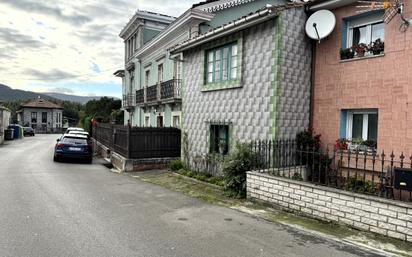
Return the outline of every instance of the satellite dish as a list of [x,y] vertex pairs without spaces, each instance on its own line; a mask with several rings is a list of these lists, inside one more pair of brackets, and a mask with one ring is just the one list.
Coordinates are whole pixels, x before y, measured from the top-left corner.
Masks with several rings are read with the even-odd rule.
[[308,19],[306,23],[305,29],[307,34],[309,38],[320,41],[322,39],[326,37],[331,34],[336,24],[336,19],[334,15],[331,11],[327,10],[319,10],[311,15]]

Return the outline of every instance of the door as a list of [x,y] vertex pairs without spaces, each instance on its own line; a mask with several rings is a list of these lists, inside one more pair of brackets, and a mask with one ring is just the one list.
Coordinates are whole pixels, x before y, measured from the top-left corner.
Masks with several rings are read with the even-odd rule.
[[163,127],[163,116],[159,115],[158,117],[157,115],[157,127]]

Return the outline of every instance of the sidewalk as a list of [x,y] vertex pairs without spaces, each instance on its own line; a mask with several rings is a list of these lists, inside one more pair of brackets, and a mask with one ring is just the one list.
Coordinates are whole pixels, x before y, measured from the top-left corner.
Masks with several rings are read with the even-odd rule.
[[317,220],[306,218],[291,214],[261,203],[253,203],[243,199],[235,199],[225,196],[223,189],[216,186],[201,182],[195,180],[178,174],[167,171],[147,171],[149,172],[128,173],[125,175],[131,176],[142,181],[158,185],[194,198],[200,199],[209,203],[234,209],[260,219],[279,223],[302,230],[349,245],[355,245],[362,248],[366,248],[374,252],[390,256],[412,256],[412,244],[369,233],[363,232],[331,223],[322,222]]

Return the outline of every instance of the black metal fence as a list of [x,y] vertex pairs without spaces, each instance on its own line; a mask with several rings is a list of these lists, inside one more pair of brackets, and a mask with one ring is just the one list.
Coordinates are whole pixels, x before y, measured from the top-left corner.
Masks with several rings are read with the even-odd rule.
[[170,127],[159,128],[149,127],[146,128],[107,124],[101,123],[97,123],[93,128],[92,134],[95,139],[107,147],[127,158],[135,159],[148,158],[180,157],[181,151],[181,132],[179,129]]
[[298,145],[295,140],[271,140],[269,141],[253,141],[250,145],[254,158],[253,164],[254,170],[288,178],[293,179],[306,181],[322,185],[355,192],[404,201],[412,201],[412,155],[407,157],[402,153],[397,156],[393,153],[377,152],[342,150],[332,149],[323,151],[321,148]]

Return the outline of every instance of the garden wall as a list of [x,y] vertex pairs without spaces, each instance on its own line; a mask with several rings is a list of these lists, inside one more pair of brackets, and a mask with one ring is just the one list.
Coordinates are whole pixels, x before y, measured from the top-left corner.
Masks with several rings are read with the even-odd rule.
[[335,222],[359,229],[372,232],[390,237],[412,242],[412,204],[399,202],[371,196],[354,193],[327,187],[319,186],[305,182],[297,181],[256,172],[247,172],[247,199],[263,201],[279,206],[284,209],[322,220]]

